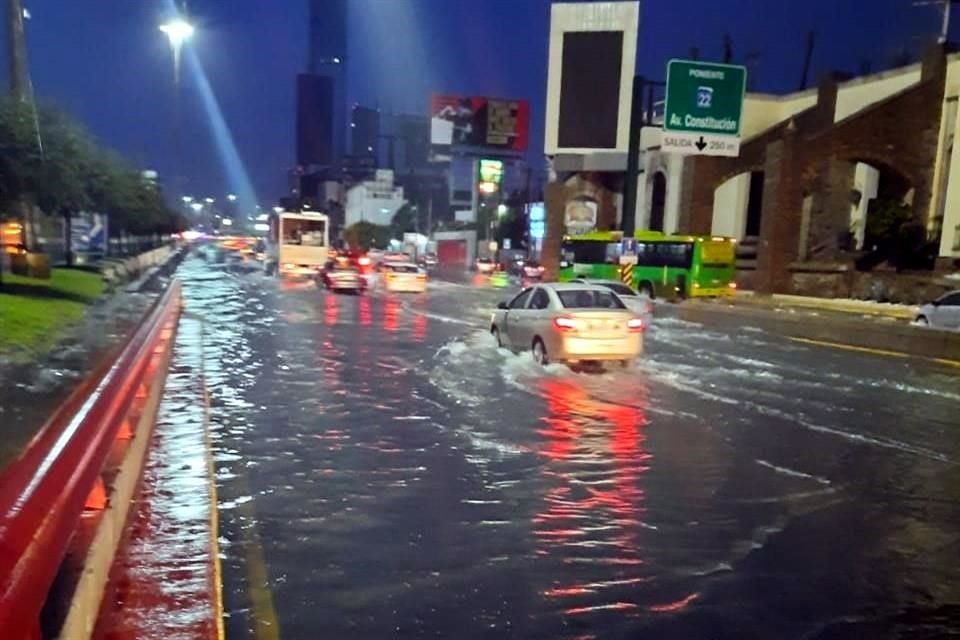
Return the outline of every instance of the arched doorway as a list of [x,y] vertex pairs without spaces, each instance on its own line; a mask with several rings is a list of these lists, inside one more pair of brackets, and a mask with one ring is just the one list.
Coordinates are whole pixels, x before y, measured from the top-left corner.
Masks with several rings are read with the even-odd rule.
[[663,172],[659,171],[654,174],[652,185],[651,210],[648,228],[653,231],[664,231],[665,206],[666,200],[666,178]]

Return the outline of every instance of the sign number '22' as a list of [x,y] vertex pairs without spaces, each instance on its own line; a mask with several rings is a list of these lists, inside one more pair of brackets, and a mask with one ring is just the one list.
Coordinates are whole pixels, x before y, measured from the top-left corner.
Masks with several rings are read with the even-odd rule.
[[696,106],[702,109],[706,109],[712,107],[713,87],[701,86],[697,88],[696,95]]

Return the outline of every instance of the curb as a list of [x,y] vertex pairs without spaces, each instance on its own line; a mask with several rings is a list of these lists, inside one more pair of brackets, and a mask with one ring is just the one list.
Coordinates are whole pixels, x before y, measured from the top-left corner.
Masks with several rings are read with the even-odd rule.
[[852,347],[861,350],[894,353],[939,361],[960,361],[960,333],[912,326],[908,324],[872,322],[852,317],[836,316],[826,319],[800,314],[794,315],[756,305],[735,304],[727,306],[686,302],[677,306],[677,316],[684,320],[707,323],[720,319],[737,320],[739,325],[748,324],[770,332],[788,337]]

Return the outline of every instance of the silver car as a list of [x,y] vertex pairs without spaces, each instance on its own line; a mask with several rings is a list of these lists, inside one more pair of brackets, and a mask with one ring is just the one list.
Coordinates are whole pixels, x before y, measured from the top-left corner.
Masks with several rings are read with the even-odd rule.
[[591,279],[585,278],[576,278],[570,282],[589,284],[606,288],[617,294],[624,303],[628,309],[642,315],[647,318],[653,314],[653,303],[650,297],[639,293],[622,282],[614,280]]
[[627,308],[621,299],[609,289],[581,283],[543,284],[525,289],[511,300],[499,304],[491,319],[491,332],[499,345],[515,351],[530,350],[535,361],[544,364],[550,361],[578,362],[583,361],[620,361],[625,364],[642,352],[645,320]]
[[916,324],[938,328],[954,330],[960,330],[960,291],[954,291],[945,294],[936,300],[920,307],[914,320]]

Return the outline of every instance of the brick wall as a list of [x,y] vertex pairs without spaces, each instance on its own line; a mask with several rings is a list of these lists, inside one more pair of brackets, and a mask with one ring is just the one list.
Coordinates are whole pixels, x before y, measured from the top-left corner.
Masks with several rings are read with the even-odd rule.
[[[739,158],[698,157],[686,161],[681,198],[680,231],[709,234],[712,224],[714,190],[730,177],[763,167],[765,178],[756,288],[765,292],[790,292],[793,285],[788,265],[797,259],[801,225],[809,232],[804,241],[812,259],[843,259],[846,248],[838,241],[849,228],[850,197],[855,163],[862,161],[881,169],[914,189],[913,210],[916,220],[923,220],[929,208],[940,125],[946,64],[942,49],[938,48],[925,57],[921,83],[879,102],[838,123],[833,122],[837,91],[837,77],[824,77],[818,85],[818,104],[743,144]],[[812,195],[808,225],[801,224],[804,194]]]

